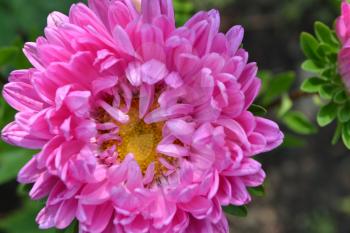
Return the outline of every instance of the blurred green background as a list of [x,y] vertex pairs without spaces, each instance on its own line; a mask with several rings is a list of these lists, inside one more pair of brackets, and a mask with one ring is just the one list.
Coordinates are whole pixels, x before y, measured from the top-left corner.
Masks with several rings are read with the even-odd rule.
[[[213,8],[219,9],[222,17],[222,31],[226,31],[233,25],[240,24],[244,26],[246,32],[243,46],[249,51],[251,61],[256,61],[261,71],[260,75],[264,82],[262,93],[257,102],[269,109],[269,116],[280,123],[287,136],[284,146],[274,152],[258,157],[268,174],[265,186],[266,192],[265,197],[257,198],[248,206],[249,212],[247,218],[230,217],[231,232],[246,233],[350,233],[350,154],[341,143],[332,147],[330,143],[334,126],[318,130],[313,121],[317,110],[313,105],[318,101],[316,97],[299,98],[298,93],[299,84],[307,75],[298,68],[304,59],[299,48],[299,36],[302,31],[312,31],[314,21],[319,20],[331,26],[339,12],[340,0],[184,0],[175,0],[177,22],[180,26],[193,12]],[[71,4],[78,1],[68,0],[0,0],[0,89],[7,81],[8,73],[14,69],[26,68],[30,66],[20,51],[24,41],[31,41],[42,34],[47,15],[54,10],[67,13]],[[14,178],[19,169],[30,157],[33,152],[11,147],[0,141],[0,232],[15,233],[31,233],[39,232],[34,221],[36,214],[43,203],[29,201],[26,197],[26,188],[17,184]],[[8,107],[0,97],[0,129],[14,118],[14,111]],[[294,101],[289,100],[296,96]],[[284,94],[289,91],[289,95]]]

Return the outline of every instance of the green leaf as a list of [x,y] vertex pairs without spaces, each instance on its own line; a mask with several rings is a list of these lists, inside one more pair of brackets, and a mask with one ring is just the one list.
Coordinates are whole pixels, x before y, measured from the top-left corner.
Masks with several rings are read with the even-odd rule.
[[336,49],[339,48],[339,42],[334,35],[332,30],[326,25],[324,23],[317,21],[314,26],[315,30],[316,37],[317,37],[319,41],[323,42],[331,46]]
[[327,55],[328,63],[335,64],[336,64],[338,57],[338,52],[330,51],[329,55],[328,53]]
[[303,139],[299,136],[297,137],[293,135],[286,133],[285,132],[284,140],[282,146],[288,148],[300,148],[305,146],[306,144],[304,139]]
[[281,118],[282,117],[292,108],[293,104],[293,103],[287,94],[284,94],[282,97],[280,109],[278,111],[277,116]]
[[317,129],[303,113],[294,111],[293,112],[289,112],[284,116],[282,120],[285,125],[290,129],[295,132],[301,134],[306,134],[304,135],[311,134],[317,132]]
[[0,129],[2,128],[11,121],[13,120],[13,117],[15,113],[14,109],[11,108],[5,101],[0,94]]
[[343,104],[347,101],[348,97],[345,91],[344,90],[340,90],[336,92],[333,97],[334,102],[338,104]]
[[267,110],[263,107],[259,105],[253,104],[252,104],[249,109],[250,112],[257,116],[262,116],[266,114],[267,112]]
[[228,214],[240,217],[246,217],[248,213],[248,210],[246,206],[235,206],[232,205],[228,206],[224,206],[223,208],[224,212],[228,213]]
[[336,52],[333,47],[332,47],[327,44],[320,44],[317,50],[317,53],[320,54],[321,57],[326,57],[326,56],[331,60],[335,59],[330,55],[337,53]]
[[2,66],[6,64],[9,64],[18,54],[20,50],[16,47],[2,47],[4,48],[0,48],[0,66]]
[[262,70],[264,71],[259,71],[258,76],[261,80],[262,83],[261,88],[260,95],[261,95],[265,94],[268,90],[269,88],[269,84],[272,78],[272,75],[270,71]]
[[300,39],[301,43],[301,47],[305,55],[306,56],[314,62],[317,66],[321,67],[322,65],[321,58],[317,51],[319,44],[317,40],[310,34],[305,32],[304,31],[301,35]]
[[266,106],[272,103],[272,102],[290,89],[295,79],[295,73],[293,72],[287,72],[276,75],[272,78],[269,83],[267,92],[265,96],[263,98],[263,104]]
[[31,152],[27,150],[21,149],[14,149],[11,147],[6,145],[2,142],[0,142],[1,147],[0,152],[0,184],[2,184],[16,178],[18,171],[24,166],[26,162],[28,162],[31,157],[29,156]]
[[248,188],[248,191],[252,196],[261,197],[265,196],[265,189],[263,185],[256,187],[252,187]]
[[26,198],[28,197],[28,193],[29,193],[33,186],[33,184],[19,184],[17,187],[16,193],[17,193],[19,197]]
[[319,93],[322,98],[326,100],[328,100],[332,99],[333,95],[338,91],[337,87],[332,84],[326,84],[322,85],[319,89]]
[[182,26],[191,16],[193,11],[195,10],[194,7],[193,3],[189,1],[175,0],[173,2],[175,13],[176,20],[176,24],[179,26]]
[[335,74],[336,74],[336,70],[332,67],[330,68],[328,68],[322,71],[321,76],[326,79],[328,80],[333,79]]
[[337,106],[333,103],[329,103],[321,108],[317,116],[317,121],[320,126],[323,127],[329,124],[336,118],[337,114]]
[[343,125],[340,123],[338,123],[337,126],[336,130],[334,134],[331,143],[332,141],[332,145],[333,145],[337,144],[340,138],[341,138]]
[[350,121],[350,104],[348,101],[347,103],[339,108],[338,109],[338,118],[340,122],[345,123],[349,121]]
[[342,138],[345,145],[349,150],[350,148],[350,123],[346,123],[343,128],[342,131]]
[[301,90],[307,93],[317,93],[320,89],[320,88],[325,82],[325,80],[316,77],[312,77],[305,80],[304,81],[301,86]]
[[195,10],[193,5],[192,2],[187,1],[183,1],[175,0],[173,2],[175,11],[177,12],[181,12],[190,13]]
[[0,220],[0,229],[10,233],[36,233],[40,232],[47,233],[53,233],[56,231],[54,230],[39,230],[37,223],[35,221],[35,217],[43,206],[44,205],[39,202],[38,202],[26,200],[23,207],[10,215],[2,218]]
[[315,73],[321,73],[323,70],[323,68],[321,68],[315,65],[315,63],[311,60],[306,60],[306,61],[302,63],[301,68],[305,71]]

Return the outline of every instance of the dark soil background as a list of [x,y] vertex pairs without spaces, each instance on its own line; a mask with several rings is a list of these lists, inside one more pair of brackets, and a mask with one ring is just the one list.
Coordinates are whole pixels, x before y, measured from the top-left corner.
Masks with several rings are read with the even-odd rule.
[[[319,130],[319,134],[302,138],[306,145],[297,149],[282,148],[270,153],[261,155],[260,159],[267,173],[266,187],[266,196],[262,198],[255,198],[249,206],[249,213],[247,218],[230,217],[231,233],[350,233],[350,152],[341,144],[334,146],[330,143],[334,130],[334,125]],[[244,26],[246,32],[243,46],[250,52],[250,60],[258,63],[260,70],[270,70],[277,72],[292,70],[297,72],[299,83],[306,74],[300,71],[300,65],[304,59],[299,47],[299,36],[302,31],[307,31],[311,32],[315,21],[319,20],[331,26],[339,12],[339,1],[334,0],[193,0],[196,10],[214,8],[218,8],[222,16],[222,30],[225,31],[235,24],[240,24]],[[26,40],[33,38],[41,33],[47,14],[54,10],[67,12],[71,3],[76,1],[48,0],[0,0],[0,46],[7,46],[17,39]],[[24,204],[18,196],[16,181],[11,181],[0,186],[0,220]],[[305,112],[313,119],[317,110],[309,99],[303,99],[294,104],[300,109]],[[5,77],[7,70],[1,70],[1,75]],[[299,88],[297,83],[295,89]]]

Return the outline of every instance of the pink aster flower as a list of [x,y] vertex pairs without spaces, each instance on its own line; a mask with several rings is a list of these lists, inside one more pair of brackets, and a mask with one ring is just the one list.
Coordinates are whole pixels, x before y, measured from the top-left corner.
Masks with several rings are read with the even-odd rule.
[[2,93],[8,103],[18,111],[14,121],[3,129],[2,136],[5,141],[18,146],[40,150],[20,172],[18,178],[20,183],[34,183],[29,195],[34,200],[47,198],[46,205],[36,217],[40,228],[66,228],[74,219],[78,220],[81,233],[148,233],[228,233],[228,225],[221,206],[230,205],[244,205],[252,200],[246,188],[262,185],[265,175],[260,163],[252,159],[254,155],[271,150],[281,143],[283,136],[276,124],[266,119],[254,116],[248,109],[259,92],[260,80],[256,77],[257,67],[255,63],[248,63],[248,53],[241,47],[243,28],[237,25],[225,34],[219,32],[220,21],[218,11],[199,12],[182,27],[176,28],[171,0],[144,0],[139,8],[130,0],[89,0],[89,7],[83,4],[72,5],[68,16],[55,12],[49,16],[45,34],[34,43],[26,43],[24,52],[35,68],[13,71]]
[[342,43],[342,47],[338,55],[338,66],[339,72],[348,91],[350,91],[350,36],[350,4],[345,1],[343,1],[341,7],[341,16],[337,19],[336,26],[336,30],[338,37]]

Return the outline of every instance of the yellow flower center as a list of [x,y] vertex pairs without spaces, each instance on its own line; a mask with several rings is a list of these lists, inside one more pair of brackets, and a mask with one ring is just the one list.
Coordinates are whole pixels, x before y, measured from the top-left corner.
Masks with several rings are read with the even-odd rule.
[[156,151],[157,146],[162,138],[162,131],[163,123],[146,124],[142,119],[139,119],[138,113],[138,108],[132,107],[128,113],[129,117],[129,122],[126,124],[119,124],[119,135],[122,139],[121,143],[117,147],[119,158],[121,161],[125,158],[127,154],[132,153],[139,166],[144,173],[148,167],[152,162],[156,162],[156,169],[159,166],[158,161],[158,157],[160,156]]
[[[163,158],[168,163],[173,165],[176,159],[157,153],[157,146],[162,138],[162,130],[164,123],[160,122],[150,124],[146,124],[143,119],[139,118],[138,102],[134,100],[128,113],[129,120],[126,124],[122,124],[112,119],[107,112],[102,109],[99,109],[96,114],[96,120],[100,123],[113,122],[119,129],[118,135],[121,140],[113,139],[105,141],[100,148],[102,152],[115,146],[118,153],[118,162],[121,163],[128,154],[132,153],[136,162],[138,163],[143,174],[145,174],[147,169],[152,162],[155,166],[155,175],[154,180],[158,178],[168,170],[158,159]],[[109,134],[112,132],[107,130],[108,131],[100,131],[100,134]]]

